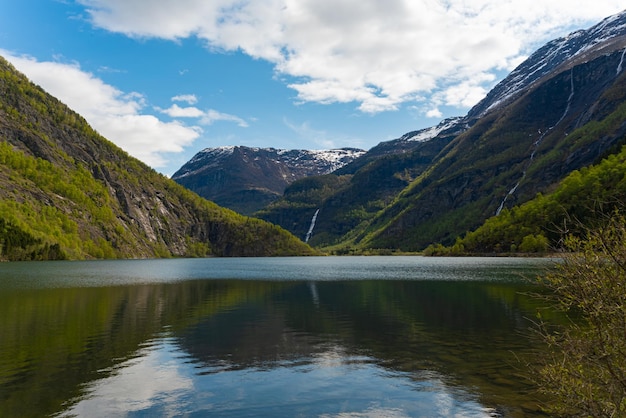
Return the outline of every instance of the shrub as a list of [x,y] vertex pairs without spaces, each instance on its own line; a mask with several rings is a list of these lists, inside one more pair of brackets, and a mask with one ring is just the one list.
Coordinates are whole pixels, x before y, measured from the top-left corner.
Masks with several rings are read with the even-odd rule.
[[623,216],[614,215],[603,227],[588,231],[585,238],[569,238],[566,242],[567,248],[571,251],[557,267],[556,271],[541,280],[552,292],[549,298],[556,302],[557,307],[572,316],[571,325],[564,329],[549,329],[545,324],[541,327],[543,336],[549,347],[549,355],[537,376],[541,391],[548,394],[555,400],[549,406],[549,412],[560,415],[602,417],[626,416],[626,227]]

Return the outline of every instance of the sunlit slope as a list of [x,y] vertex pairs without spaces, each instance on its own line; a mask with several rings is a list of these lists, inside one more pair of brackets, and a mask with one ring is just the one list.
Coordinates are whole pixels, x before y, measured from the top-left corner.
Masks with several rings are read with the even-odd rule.
[[618,151],[626,134],[626,78],[623,73],[615,74],[621,60],[622,50],[609,54],[566,70],[535,86],[509,105],[480,118],[471,129],[455,138],[424,175],[417,179],[399,195],[395,202],[380,213],[355,240],[359,245],[377,248],[398,247],[409,250],[418,250],[433,242],[451,243],[459,235],[480,225],[483,221],[504,209],[530,200],[539,192],[547,192],[571,172],[599,161],[607,153]]
[[93,130],[84,119],[16,71],[8,62],[0,58],[0,212],[0,259],[99,258],[134,258],[184,256],[260,256],[312,254],[309,247],[281,228],[257,219],[245,217],[220,207],[195,195],[124,152]]
[[483,225],[459,238],[450,246],[433,245],[426,249],[428,253],[437,255],[450,254],[454,255],[484,253],[529,253],[554,251],[562,248],[565,239],[569,236],[584,236],[587,229],[603,225],[610,216],[617,212],[623,212],[626,200],[626,148],[622,148],[621,152],[609,156],[596,165],[573,171],[561,182],[555,190],[547,194],[539,194],[533,199],[519,206],[503,210],[499,215],[489,218]]
[[[359,252],[381,249],[419,251],[433,243],[453,244],[458,236],[476,228],[493,215],[534,198],[537,193],[548,193],[571,172],[595,163],[608,154],[618,152],[626,134],[626,76],[619,70],[623,57],[623,49],[615,49],[587,61],[574,60],[534,82],[507,102],[478,115],[471,112],[466,118],[467,130],[430,139],[400,153],[380,156],[369,161],[352,172],[335,173],[345,178],[338,187],[328,193],[316,193],[319,184],[311,180],[293,185],[299,187],[297,195],[288,188],[283,200],[259,214],[299,234],[307,228],[316,209],[320,209],[311,243],[339,253]],[[302,201],[298,197],[312,197]],[[300,210],[305,203],[307,211]]]

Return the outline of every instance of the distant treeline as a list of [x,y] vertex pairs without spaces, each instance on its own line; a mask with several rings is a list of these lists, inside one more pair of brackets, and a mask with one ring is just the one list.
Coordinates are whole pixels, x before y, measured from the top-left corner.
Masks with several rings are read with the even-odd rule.
[[61,260],[66,258],[59,245],[46,243],[30,234],[13,225],[5,220],[0,218],[0,260],[9,261],[32,260]]

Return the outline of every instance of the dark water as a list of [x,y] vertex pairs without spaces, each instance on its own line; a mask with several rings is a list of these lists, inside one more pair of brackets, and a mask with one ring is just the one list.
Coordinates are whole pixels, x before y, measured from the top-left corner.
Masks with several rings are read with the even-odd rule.
[[541,345],[528,329],[540,303],[524,293],[537,288],[525,281],[553,264],[550,260],[498,258],[316,257],[310,258],[218,259],[16,263],[0,263],[0,417],[56,416],[107,417],[115,416],[340,417],[517,417],[539,415],[540,398],[527,378],[532,371],[526,366],[540,355]]

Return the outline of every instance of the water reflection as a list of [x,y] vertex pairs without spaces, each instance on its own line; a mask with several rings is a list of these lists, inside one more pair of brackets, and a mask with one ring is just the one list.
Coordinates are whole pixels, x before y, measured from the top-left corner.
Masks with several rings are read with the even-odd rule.
[[538,345],[527,334],[528,320],[537,309],[537,302],[521,293],[525,285],[508,280],[500,282],[491,278],[487,281],[474,280],[454,281],[363,280],[333,281],[190,280],[165,283],[97,287],[33,289],[8,286],[0,295],[0,416],[83,416],[152,415],[161,416],[214,414],[221,416],[526,416],[538,413],[534,390],[525,379],[522,364]]
[[374,417],[455,416],[459,417],[496,416],[495,410],[482,406],[469,395],[458,389],[449,388],[436,373],[423,371],[412,374],[389,371],[378,367],[372,358],[350,356],[340,347],[328,347],[327,352],[319,352],[315,356],[295,362],[266,363],[262,366],[218,373],[209,364],[202,368],[190,367],[188,363],[178,361],[177,357],[184,355],[174,341],[167,339],[143,351],[137,359],[125,362],[110,376],[88,385],[81,400],[59,416],[75,416],[103,417],[144,415],[157,416],[179,416],[187,414],[201,416],[308,416],[331,417]]
[[125,416],[144,411],[159,411],[158,416],[174,416],[179,415],[185,411],[181,402],[187,393],[194,390],[194,384],[193,380],[179,362],[180,353],[171,338],[165,338],[151,342],[148,346],[140,349],[135,356],[101,372],[105,377],[83,385],[84,395],[80,396],[81,400],[59,415],[63,417],[77,416],[92,417],[100,417]]

